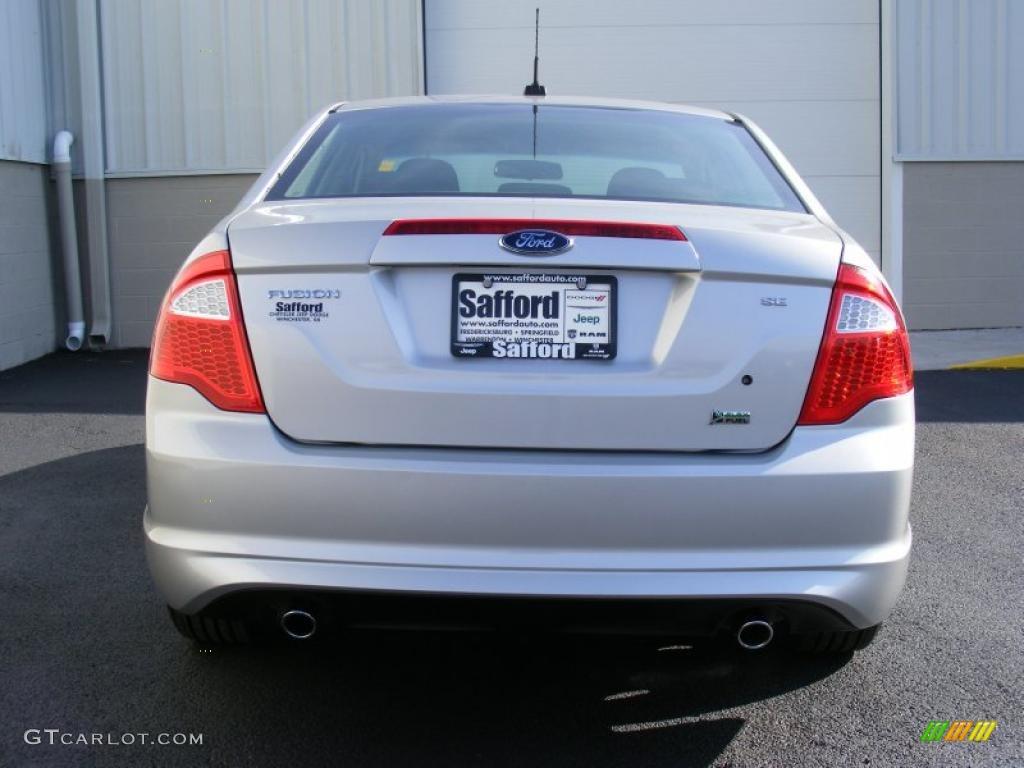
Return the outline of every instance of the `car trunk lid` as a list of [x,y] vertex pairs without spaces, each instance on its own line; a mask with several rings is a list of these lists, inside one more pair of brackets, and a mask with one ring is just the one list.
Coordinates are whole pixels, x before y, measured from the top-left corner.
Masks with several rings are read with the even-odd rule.
[[[293,439],[312,442],[525,449],[653,451],[764,450],[782,441],[795,425],[815,360],[841,252],[838,236],[810,215],[722,207],[573,200],[396,198],[262,203],[239,215],[229,226],[229,240],[254,361],[268,412],[277,427]],[[459,356],[452,336],[460,286],[477,286],[473,281],[586,280],[598,292],[613,285],[615,337],[613,353],[586,359],[518,359]],[[495,233],[384,235],[394,220],[439,218],[638,223],[679,227],[686,240],[579,235],[570,250],[544,257],[513,253],[500,247]]]

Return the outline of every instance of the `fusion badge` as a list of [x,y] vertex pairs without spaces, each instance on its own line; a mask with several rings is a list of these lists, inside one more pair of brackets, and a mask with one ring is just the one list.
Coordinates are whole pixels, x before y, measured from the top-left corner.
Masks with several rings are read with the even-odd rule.
[[325,300],[336,299],[340,298],[341,293],[339,289],[273,289],[268,291],[268,297],[273,303],[269,317],[278,322],[300,323],[321,322],[329,317],[329,313],[325,308]]

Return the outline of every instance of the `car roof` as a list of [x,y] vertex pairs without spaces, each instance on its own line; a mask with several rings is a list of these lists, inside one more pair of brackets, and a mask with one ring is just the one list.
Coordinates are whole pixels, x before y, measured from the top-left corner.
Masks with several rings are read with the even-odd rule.
[[470,104],[527,104],[586,107],[613,109],[648,110],[671,112],[709,117],[725,120],[734,120],[733,116],[723,111],[668,102],[575,96],[537,96],[533,97],[509,95],[430,95],[345,102],[332,105],[331,112],[421,105]]

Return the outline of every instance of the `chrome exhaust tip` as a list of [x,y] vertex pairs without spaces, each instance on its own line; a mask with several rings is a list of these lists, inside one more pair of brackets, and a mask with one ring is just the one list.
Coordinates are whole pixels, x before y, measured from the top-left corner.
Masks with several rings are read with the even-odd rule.
[[313,615],[303,610],[289,610],[281,615],[280,624],[286,635],[291,638],[297,640],[303,640],[311,638],[315,634],[317,627],[317,621]]
[[737,631],[736,638],[739,645],[746,650],[759,650],[768,646],[774,638],[774,630],[772,624],[764,620],[752,620],[743,623]]

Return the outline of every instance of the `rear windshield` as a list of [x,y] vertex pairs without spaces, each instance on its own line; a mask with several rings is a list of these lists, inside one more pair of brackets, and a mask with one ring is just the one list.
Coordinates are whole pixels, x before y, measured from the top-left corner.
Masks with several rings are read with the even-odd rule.
[[744,126],[719,118],[653,110],[523,104],[437,104],[344,111],[331,114],[292,162],[266,197],[270,200],[318,198],[403,196],[509,196],[635,200],[736,206],[805,212],[798,198]]

